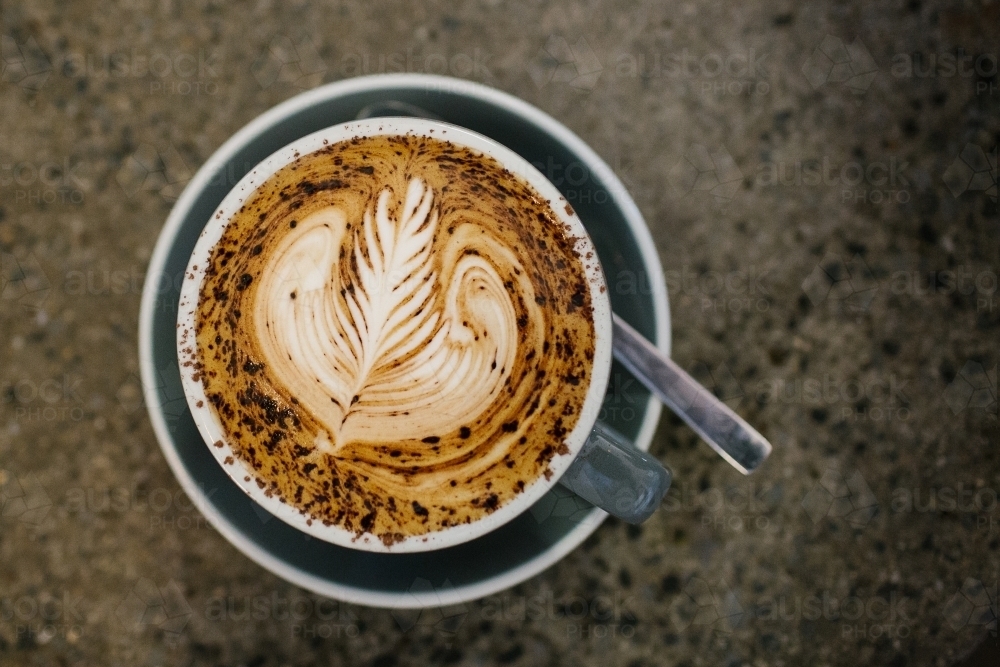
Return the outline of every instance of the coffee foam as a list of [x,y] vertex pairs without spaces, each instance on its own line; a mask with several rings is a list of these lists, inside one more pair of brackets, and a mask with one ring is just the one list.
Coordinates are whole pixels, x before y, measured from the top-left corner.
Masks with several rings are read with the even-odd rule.
[[[410,180],[399,221],[389,218],[390,190],[385,189],[350,234],[343,211],[330,206],[312,213],[287,234],[264,267],[253,310],[254,324],[264,360],[285,387],[297,387],[296,398],[325,427],[317,436],[317,449],[334,455],[349,442],[381,442],[432,437],[474,422],[483,408],[498,397],[513,367],[519,335],[514,306],[494,263],[515,274],[517,292],[528,296],[529,310],[538,310],[532,286],[514,254],[467,223],[456,228],[436,252],[431,251],[438,220],[431,191],[417,178]],[[352,262],[341,271],[331,272],[346,241],[353,250]],[[533,311],[529,317],[541,321],[541,314]]]
[[354,139],[303,157],[279,171],[253,194],[230,222],[212,254],[201,291],[197,321],[198,373],[234,452],[252,469],[259,485],[316,519],[359,533],[372,532],[386,543],[475,520],[501,506],[547,472],[552,457],[568,451],[564,440],[576,422],[589,386],[594,336],[587,281],[573,240],[546,201],[492,159],[448,142],[422,137],[395,136]]

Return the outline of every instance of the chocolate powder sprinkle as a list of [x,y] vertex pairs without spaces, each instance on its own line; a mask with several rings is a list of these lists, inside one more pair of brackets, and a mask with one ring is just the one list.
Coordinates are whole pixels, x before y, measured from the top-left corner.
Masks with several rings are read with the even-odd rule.
[[[502,507],[539,478],[550,476],[553,457],[569,452],[565,440],[583,409],[594,351],[592,313],[583,260],[575,252],[575,242],[547,201],[492,159],[446,141],[416,136],[379,136],[331,144],[282,168],[253,193],[231,220],[210,257],[200,297],[195,334],[199,377],[232,451],[261,489],[302,512],[307,519],[362,535],[371,534],[387,546],[446,527],[471,523]],[[335,270],[348,271],[356,260],[353,243],[356,227],[385,186],[398,195],[411,177],[419,177],[432,189],[438,220],[432,247],[462,238],[469,224],[478,225],[517,256],[518,265],[501,275],[519,332],[513,364],[492,362],[491,371],[501,370],[508,378],[495,398],[463,426],[384,442],[332,442],[333,450],[319,450],[321,422],[292,387],[282,386],[256,338],[254,302],[267,275],[262,272],[283,240],[307,227],[299,224],[321,208],[336,207],[346,214],[346,235]],[[290,308],[309,307],[305,292],[281,291]],[[460,252],[474,261],[491,261],[482,251],[470,247]],[[517,285],[528,279],[534,293],[522,293]],[[365,403],[363,390],[344,409]],[[493,340],[495,333],[475,330],[473,336]],[[355,286],[345,282],[342,298],[355,293]]]

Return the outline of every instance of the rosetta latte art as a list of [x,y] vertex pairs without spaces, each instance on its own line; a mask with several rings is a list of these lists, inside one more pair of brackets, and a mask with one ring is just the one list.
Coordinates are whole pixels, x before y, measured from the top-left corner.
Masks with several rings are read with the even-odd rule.
[[239,473],[309,517],[360,535],[368,532],[387,544],[483,518],[550,473],[550,461],[569,452],[565,441],[579,419],[589,386],[594,353],[594,325],[584,257],[549,202],[491,158],[439,139],[410,136],[376,136],[341,142],[301,157],[278,171],[248,196],[211,252],[199,294],[196,319],[196,354],[189,363],[222,427]]
[[[459,230],[441,250],[441,276],[434,269],[432,246],[438,220],[433,194],[419,179],[412,179],[398,220],[389,216],[390,190],[382,190],[374,210],[366,209],[362,223],[348,233],[345,213],[335,208],[320,209],[301,221],[275,251],[264,269],[254,308],[255,326],[271,370],[287,387],[297,387],[296,398],[325,426],[315,441],[321,450],[334,455],[343,444],[354,441],[385,441],[436,436],[472,422],[499,394],[512,369],[518,333],[514,306],[500,276],[483,254],[521,269],[510,252],[496,246],[473,251],[476,241]],[[345,235],[353,234],[353,262],[335,271]],[[529,281],[521,280],[520,291],[533,303],[534,295]]]

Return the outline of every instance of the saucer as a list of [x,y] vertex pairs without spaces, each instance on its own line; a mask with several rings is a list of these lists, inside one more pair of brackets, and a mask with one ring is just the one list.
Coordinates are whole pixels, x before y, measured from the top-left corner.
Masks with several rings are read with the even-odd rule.
[[[140,361],[145,400],[160,447],[184,490],[209,523],[249,558],[286,580],[323,596],[363,605],[404,609],[456,604],[487,596],[522,582],[557,562],[591,535],[607,515],[558,486],[509,523],[477,539],[444,549],[424,553],[386,554],[355,550],[315,539],[270,515],[235,484],[213,458],[187,407],[178,370],[175,336],[180,280],[201,230],[232,187],[253,167],[282,146],[325,127],[354,119],[363,108],[391,101],[413,104],[450,122],[489,136],[534,163],[554,182],[579,215],[595,245],[607,278],[613,310],[669,355],[670,333],[667,293],[654,243],[635,203],[612,171],[582,140],[545,113],[515,97],[472,82],[430,75],[399,74],[362,77],[329,84],[294,97],[255,119],[219,148],[190,181],[169,215],[151,259],[140,312]],[[601,419],[647,451],[662,408],[659,402],[615,362]]]

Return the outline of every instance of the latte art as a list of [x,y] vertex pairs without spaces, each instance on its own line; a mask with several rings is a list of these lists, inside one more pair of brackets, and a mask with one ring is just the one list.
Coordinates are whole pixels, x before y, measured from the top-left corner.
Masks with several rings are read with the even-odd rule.
[[[513,366],[518,339],[517,317],[509,293],[496,269],[483,256],[509,266],[518,277],[517,291],[534,305],[534,290],[513,253],[465,224],[455,229],[444,244],[436,261],[431,249],[439,216],[433,205],[433,193],[418,179],[410,180],[399,220],[389,218],[391,191],[383,189],[374,208],[365,211],[363,221],[348,232],[345,214],[332,207],[313,212],[289,232],[264,266],[253,309],[255,326],[264,359],[285,387],[297,387],[296,398],[325,428],[316,435],[317,449],[333,455],[346,444],[357,441],[378,442],[433,437],[470,423],[500,394]],[[351,262],[337,262],[346,235],[351,235]]]
[[226,463],[246,467],[246,478],[314,520],[378,538],[387,544],[483,518],[550,473],[550,461],[569,452],[565,440],[576,424],[589,388],[594,352],[594,328],[586,264],[569,229],[531,187],[489,157],[439,139],[396,135],[361,138],[334,144],[283,167],[247,197],[212,250],[198,299],[191,365],[237,459]]

